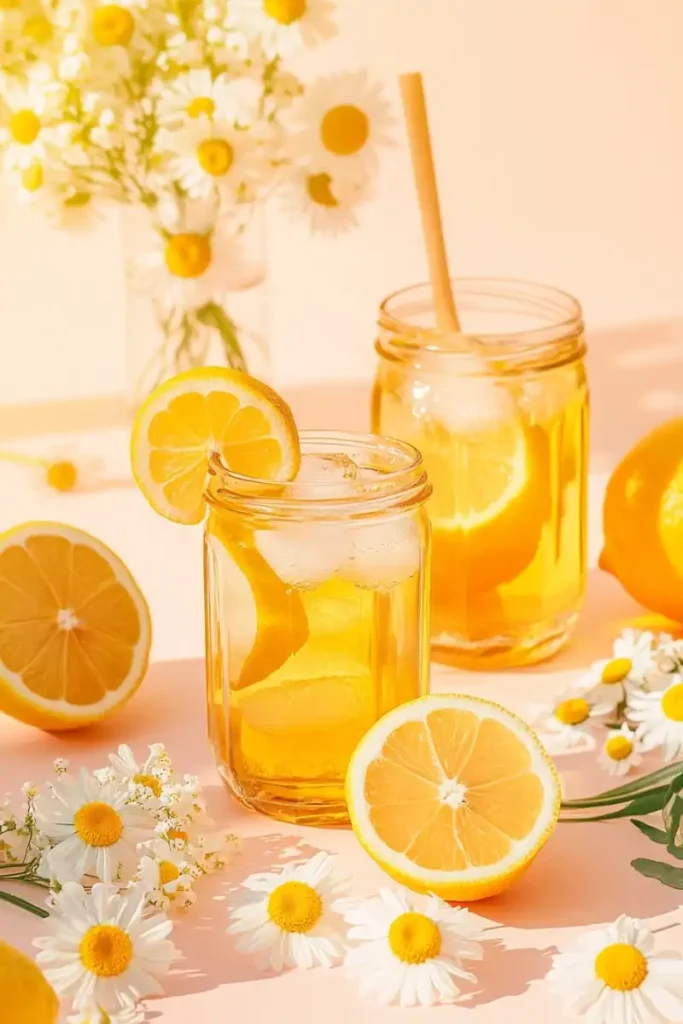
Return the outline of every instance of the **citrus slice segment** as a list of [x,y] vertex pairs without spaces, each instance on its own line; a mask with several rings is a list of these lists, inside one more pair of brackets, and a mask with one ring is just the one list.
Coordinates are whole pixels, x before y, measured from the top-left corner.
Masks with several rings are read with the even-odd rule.
[[215,573],[217,578],[208,587],[209,593],[225,594],[230,607],[230,630],[228,647],[230,684],[234,690],[250,686],[265,679],[278,669],[305,644],[309,634],[308,622],[300,593],[286,586],[255,547],[252,531],[227,527],[219,513],[213,512],[209,519],[206,535],[208,575]]
[[298,434],[291,411],[284,401],[269,387],[237,370],[210,367],[189,370],[168,380],[148,396],[136,415],[131,435],[131,463],[136,482],[153,508],[164,517],[183,524],[196,524],[204,518],[205,506],[202,500],[210,455],[217,452],[228,469],[247,476],[270,481],[286,481],[295,478],[300,462]]
[[30,522],[0,535],[0,710],[24,722],[49,730],[73,729],[92,722],[124,703],[140,685],[147,667],[151,638],[151,625],[148,607],[133,577],[120,559],[100,541],[78,529],[58,523]]
[[434,695],[400,706],[383,717],[366,734],[355,751],[347,772],[346,793],[352,827],[361,844],[388,874],[415,890],[435,893],[450,901],[469,901],[491,896],[506,889],[530,863],[552,833],[560,811],[560,783],[555,767],[535,734],[527,725],[503,707],[478,698],[458,695]]

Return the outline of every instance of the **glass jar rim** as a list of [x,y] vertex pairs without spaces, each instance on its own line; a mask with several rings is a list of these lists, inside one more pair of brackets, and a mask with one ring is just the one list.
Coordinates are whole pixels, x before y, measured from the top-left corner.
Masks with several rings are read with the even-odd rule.
[[[369,433],[326,430],[301,430],[300,437],[302,454],[334,455],[340,454],[352,457],[362,469],[377,469],[377,477],[301,483],[296,480],[275,483],[233,472],[226,467],[218,453],[213,453],[209,460],[209,475],[205,498],[210,506],[274,518],[352,518],[385,513],[393,509],[414,507],[424,502],[431,492],[421,453],[407,442]],[[372,465],[373,457],[379,464],[384,457],[384,467]],[[363,464],[360,460],[363,453],[370,464]]]
[[521,329],[489,331],[445,331],[434,325],[423,326],[397,314],[399,304],[420,304],[427,310],[432,304],[432,291],[429,282],[424,282],[394,291],[380,304],[378,326],[391,334],[389,338],[379,338],[377,347],[380,354],[408,358],[422,352],[471,364],[473,356],[494,364],[498,370],[509,360],[513,368],[528,365],[560,365],[585,354],[583,311],[577,299],[569,293],[553,286],[516,278],[496,277],[464,277],[450,279],[459,311],[471,309],[473,304],[488,300],[491,305],[489,311],[505,311],[507,302],[518,315],[523,309],[526,316],[539,321],[539,325]]

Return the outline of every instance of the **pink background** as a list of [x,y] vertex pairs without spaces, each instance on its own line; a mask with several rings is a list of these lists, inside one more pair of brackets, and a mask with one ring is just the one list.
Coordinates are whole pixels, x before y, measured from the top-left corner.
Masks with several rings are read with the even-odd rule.
[[[616,583],[593,568],[600,546],[600,506],[608,473],[629,445],[652,425],[683,408],[683,291],[680,278],[683,160],[681,124],[683,9],[678,0],[576,0],[570,5],[538,0],[371,0],[341,0],[341,35],[326,52],[303,63],[313,68],[370,66],[396,98],[395,73],[424,68],[454,273],[504,274],[542,280],[573,291],[585,305],[589,334],[593,416],[589,595],[577,635],[562,656],[532,672],[476,676],[434,666],[433,687],[489,695],[527,716],[532,703],[546,699],[609,646],[622,624],[646,621]],[[99,485],[68,497],[45,493],[29,470],[0,464],[0,530],[35,517],[67,521],[97,534],[126,560],[151,603],[155,632],[150,677],[129,708],[104,725],[72,736],[50,737],[7,720],[0,721],[0,789],[16,789],[24,779],[44,780],[56,755],[95,768],[118,743],[166,742],[180,769],[201,774],[214,814],[244,836],[244,852],[227,873],[202,883],[199,907],[178,926],[177,942],[186,955],[169,980],[167,998],[152,1003],[150,1017],[166,1024],[244,1016],[265,1024],[276,1010],[281,1022],[425,1020],[427,1011],[380,1010],[357,998],[340,971],[261,977],[224,934],[228,890],[249,873],[319,849],[339,851],[359,894],[374,892],[384,879],[348,833],[294,830],[244,812],[228,801],[213,768],[204,733],[200,530],[178,528],[156,517],[129,482],[124,390],[124,284],[120,221],[113,215],[88,236],[61,236],[2,196],[3,367],[0,388],[0,443],[29,452],[66,451],[102,461]],[[378,198],[356,233],[335,242],[313,240],[272,211],[270,304],[274,379],[292,402],[301,426],[366,427],[375,308],[385,293],[425,276],[407,156],[402,143],[384,158]],[[474,1022],[569,1020],[543,982],[554,949],[564,948],[574,933],[624,912],[651,919],[663,948],[682,947],[678,892],[641,878],[628,866],[632,856],[651,856],[650,846],[628,822],[601,826],[562,825],[532,869],[511,893],[476,906],[489,931],[486,957],[462,1005]],[[608,783],[589,755],[567,755],[559,761],[568,794],[596,791]],[[0,934],[27,949],[41,925],[12,907],[0,906]],[[449,1009],[436,1009],[434,1019],[449,1019]]]

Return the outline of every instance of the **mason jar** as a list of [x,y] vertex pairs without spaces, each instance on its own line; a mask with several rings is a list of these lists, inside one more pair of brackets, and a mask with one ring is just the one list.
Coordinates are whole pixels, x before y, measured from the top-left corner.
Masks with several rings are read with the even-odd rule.
[[368,435],[302,431],[302,466],[295,482],[275,485],[232,474],[213,456],[206,498],[209,506],[205,535],[205,579],[208,717],[210,737],[220,773],[234,795],[247,806],[283,820],[327,827],[348,822],[344,793],[345,774],[352,752],[369,727],[389,710],[427,692],[429,656],[428,596],[429,522],[423,506],[431,491],[419,452],[406,443]]
[[463,668],[485,669],[529,664],[550,656],[564,644],[579,616],[586,583],[586,508],[588,428],[588,390],[584,358],[586,350],[581,306],[573,297],[550,286],[503,279],[466,279],[452,281],[461,327],[460,333],[438,330],[429,285],[420,285],[397,292],[381,303],[376,347],[379,361],[372,401],[372,429],[409,442],[421,451],[433,491],[428,507],[432,525],[431,632],[436,657]]

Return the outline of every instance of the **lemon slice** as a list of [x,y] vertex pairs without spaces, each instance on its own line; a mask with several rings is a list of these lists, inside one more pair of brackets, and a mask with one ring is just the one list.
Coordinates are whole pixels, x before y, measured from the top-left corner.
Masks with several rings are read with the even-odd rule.
[[457,695],[435,695],[399,706],[379,720],[362,739],[353,756],[347,773],[346,794],[353,830],[361,844],[389,875],[418,891],[435,893],[450,901],[470,901],[494,895],[508,887],[531,862],[553,831],[560,811],[560,784],[556,769],[537,737],[525,723],[503,707],[481,699]]
[[147,605],[134,579],[119,558],[102,543],[79,529],[56,523],[26,523],[0,536],[0,710],[22,721],[49,730],[73,729],[100,718],[125,702],[140,685],[147,667],[151,638],[151,624]]
[[220,512],[210,514],[206,533],[208,574],[216,574],[216,579],[209,582],[208,593],[225,593],[230,609],[229,649],[231,689],[240,689],[264,680],[279,668],[304,645],[309,635],[308,621],[299,592],[286,586],[255,547],[252,532],[245,530],[230,529],[222,522]]
[[56,994],[37,965],[27,956],[0,939],[0,992],[2,992],[3,1014],[3,1024],[25,1024],[29,1021],[33,1024],[57,1024],[59,1017],[59,1001]]
[[217,451],[227,467],[237,473],[264,480],[287,481],[295,477],[301,461],[297,429],[290,408],[271,388],[239,371],[212,367],[189,370],[171,379],[152,392],[138,412],[132,429],[131,446],[132,469],[139,487],[155,511],[177,523],[196,524],[203,520],[205,509],[203,500],[209,456]]

